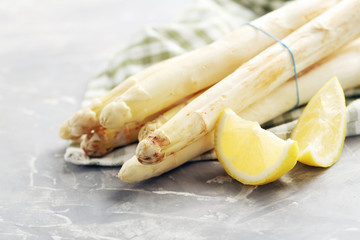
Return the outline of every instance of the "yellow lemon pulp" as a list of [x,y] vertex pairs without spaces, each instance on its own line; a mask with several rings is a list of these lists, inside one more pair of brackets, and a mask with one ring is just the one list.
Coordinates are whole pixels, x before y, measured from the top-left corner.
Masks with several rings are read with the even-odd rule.
[[289,171],[294,167],[297,161],[298,153],[298,147],[296,142],[292,140],[282,140],[272,133],[261,128],[258,123],[245,120],[236,115],[231,109],[226,109],[220,117],[215,128],[215,149],[218,159],[229,175],[241,182],[245,184],[256,185],[265,184],[276,180]]
[[300,154],[299,155],[299,161],[307,165],[323,167],[328,167],[334,164],[338,159],[344,144],[346,127],[346,107],[344,93],[342,88],[336,76],[326,83],[309,102],[304,110],[291,134],[291,138],[298,142]]

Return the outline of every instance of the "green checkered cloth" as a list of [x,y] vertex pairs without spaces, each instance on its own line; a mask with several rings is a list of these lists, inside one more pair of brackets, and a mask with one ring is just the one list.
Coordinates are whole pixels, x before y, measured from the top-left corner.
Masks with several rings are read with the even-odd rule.
[[116,86],[128,77],[137,73],[149,66],[169,58],[186,53],[191,50],[204,46],[220,38],[242,24],[257,17],[253,12],[239,4],[242,1],[222,0],[201,0],[196,2],[193,6],[183,14],[178,22],[153,26],[147,26],[140,32],[132,38],[132,42],[118,53],[115,56],[108,64],[107,68],[97,77],[91,81],[85,95],[83,106],[87,106],[94,98],[99,97],[105,94],[111,89]]
[[[283,5],[287,1],[283,0],[270,1],[268,0],[198,0],[192,7],[183,14],[178,22],[154,26],[147,26],[138,35],[133,38],[132,43],[118,53],[109,63],[106,69],[97,77],[91,80],[87,89],[83,103],[83,107],[87,106],[93,99],[102,96],[125,79],[151,65],[171,57],[176,56],[208,44],[220,38],[246,22],[258,17]],[[77,143],[72,143],[67,149],[64,160],[75,164],[84,165],[118,166],[122,164],[133,156],[136,148],[136,144],[132,144],[118,149],[100,158],[88,158]],[[263,125],[264,128],[268,128],[280,137],[287,138],[303,108],[299,108],[284,114]],[[360,132],[360,102],[356,101],[348,106],[348,135],[354,135]],[[212,150],[192,160],[203,160],[216,159],[215,153]],[[360,89],[354,89],[348,93],[348,97],[354,96],[357,97],[360,93]]]

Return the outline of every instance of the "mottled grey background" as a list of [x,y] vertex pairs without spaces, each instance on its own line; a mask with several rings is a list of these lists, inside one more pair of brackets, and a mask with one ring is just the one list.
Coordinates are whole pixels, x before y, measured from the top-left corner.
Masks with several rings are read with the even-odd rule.
[[360,137],[347,139],[340,161],[329,169],[310,168],[299,163],[291,172],[272,184],[257,187],[245,186],[229,178],[217,162],[203,162],[191,163],[162,176],[139,184],[125,184],[116,178],[118,168],[76,166],[64,162],[63,158],[66,142],[56,137],[60,123],[78,109],[89,79],[98,73],[102,66],[122,46],[131,40],[131,35],[148,23],[160,23],[174,20],[192,0],[120,0],[61,0],[12,0],[0,2],[0,154],[2,161],[0,172],[0,239],[254,239],[358,239],[360,235],[360,150]]

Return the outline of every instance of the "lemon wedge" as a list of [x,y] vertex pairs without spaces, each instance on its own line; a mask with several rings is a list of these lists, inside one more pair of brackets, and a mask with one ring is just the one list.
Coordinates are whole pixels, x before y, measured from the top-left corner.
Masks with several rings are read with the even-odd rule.
[[322,167],[328,167],[334,164],[338,159],[342,150],[345,138],[346,126],[346,107],[344,93],[342,88],[337,78],[335,76],[325,84],[309,102],[305,108],[292,132],[291,138],[299,143],[299,161],[308,165]]
[[225,109],[219,118],[215,128],[215,149],[218,159],[228,174],[243,184],[254,185],[260,185],[275,181],[294,167],[297,161],[299,151],[297,143],[291,139],[285,140],[281,139],[272,133],[261,128],[257,122],[248,121],[237,116],[235,112],[230,109]]

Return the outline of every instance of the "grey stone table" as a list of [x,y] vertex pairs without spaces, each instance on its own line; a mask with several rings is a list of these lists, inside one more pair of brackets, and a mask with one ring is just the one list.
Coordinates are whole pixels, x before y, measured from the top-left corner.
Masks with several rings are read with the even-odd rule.
[[339,162],[329,169],[317,169],[298,164],[292,171],[274,183],[259,187],[245,186],[229,178],[216,161],[189,163],[160,177],[137,184],[124,184],[117,177],[118,168],[76,166],[62,161],[66,143],[57,137],[58,127],[63,120],[78,109],[88,80],[97,73],[103,63],[108,59],[125,43],[130,40],[132,34],[148,23],[158,23],[172,20],[192,1],[174,0],[135,0],[131,1],[101,0],[56,1],[52,0],[13,0],[0,2],[0,154],[2,162],[0,172],[0,239],[253,239],[360,239],[360,137],[347,139]]

